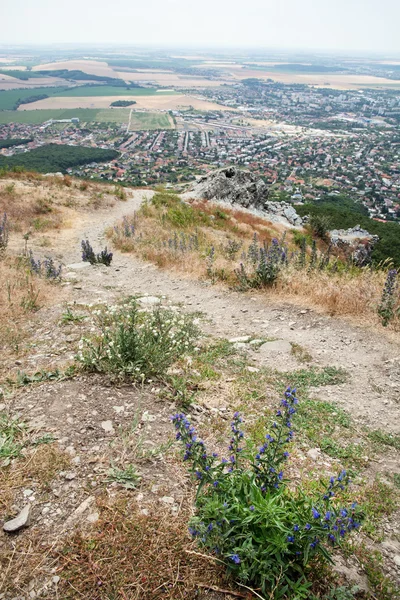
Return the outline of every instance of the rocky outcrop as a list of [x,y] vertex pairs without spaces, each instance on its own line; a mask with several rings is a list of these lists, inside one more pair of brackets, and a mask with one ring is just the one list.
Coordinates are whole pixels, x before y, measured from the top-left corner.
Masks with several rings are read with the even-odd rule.
[[226,167],[212,172],[200,178],[185,195],[186,199],[192,198],[223,202],[249,209],[256,209],[260,215],[273,222],[279,222],[287,225],[300,226],[304,223],[301,218],[290,203],[268,201],[269,190],[267,185],[248,170],[243,170],[236,167]]
[[376,235],[371,234],[366,230],[362,229],[359,224],[354,227],[344,230],[333,230],[329,232],[331,241],[333,245],[343,250],[347,255],[351,255],[354,262],[359,266],[364,266],[370,263],[372,250],[380,238]]
[[239,204],[246,208],[256,208],[263,209],[268,198],[268,186],[260,179],[247,170],[242,170],[235,167],[226,167],[209,173],[209,174],[200,178],[194,185],[190,192],[191,196],[196,198],[216,201],[221,200],[233,204]]

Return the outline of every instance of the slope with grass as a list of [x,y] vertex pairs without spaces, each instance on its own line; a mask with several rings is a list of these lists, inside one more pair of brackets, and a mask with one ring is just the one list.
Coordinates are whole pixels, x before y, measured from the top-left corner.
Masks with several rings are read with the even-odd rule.
[[[52,288],[62,295],[35,313],[29,324],[34,341],[9,348],[2,367],[8,369],[0,384],[5,391],[0,428],[4,450],[13,460],[0,463],[0,519],[5,520],[16,514],[16,505],[32,504],[31,525],[14,538],[0,535],[0,592],[10,597],[32,591],[50,597],[139,597],[145,600],[193,598],[223,600],[227,597],[269,598],[282,591],[281,583],[264,595],[251,578],[236,581],[232,566],[243,563],[222,559],[186,534],[195,499],[195,485],[178,459],[170,418],[171,412],[190,412],[198,432],[209,450],[228,458],[227,438],[231,437],[230,415],[240,410],[249,444],[264,444],[266,430],[273,433],[277,402],[288,384],[296,386],[299,399],[285,477],[308,497],[318,496],[331,477],[346,467],[353,479],[342,500],[347,504],[356,499],[364,516],[364,525],[336,555],[338,574],[322,559],[309,562],[310,599],[354,598],[353,583],[367,589],[364,598],[395,599],[400,575],[396,565],[399,503],[398,476],[399,410],[397,401],[399,341],[375,322],[363,327],[338,317],[331,318],[289,298],[254,292],[240,293],[212,283],[212,279],[183,276],[182,272],[157,269],[149,261],[115,250],[111,267],[80,267],[80,240],[89,239],[97,250],[106,245],[105,227],[124,226],[123,216],[139,211],[144,199],[152,200],[153,191],[126,189],[126,201],[103,207],[92,203],[70,207],[69,228],[47,232],[48,244],[43,248],[41,235],[33,232],[27,243],[36,257],[55,256],[64,263],[64,286]],[[144,206],[144,214],[128,221],[130,234],[163,236],[168,229],[177,230],[179,254],[180,232],[204,239],[209,236],[213,242],[239,239],[247,247],[255,230],[267,239],[277,234],[273,227],[246,215],[232,214],[213,206],[189,207],[163,195]],[[105,195],[106,185],[80,191],[81,181],[36,182],[18,174],[3,183],[29,195],[37,184],[42,194],[61,190],[66,197]],[[9,257],[19,250],[22,230],[10,233]],[[189,322],[200,328],[200,339],[181,337]],[[158,369],[142,370],[161,349],[164,355]],[[165,362],[165,342],[171,340],[173,366]],[[253,505],[239,504],[250,523]],[[155,249],[161,253],[168,238],[156,238]],[[246,551],[239,539],[233,556]],[[139,313],[129,310],[135,297]],[[315,519],[309,506],[307,517]],[[282,548],[293,542],[284,539]]]

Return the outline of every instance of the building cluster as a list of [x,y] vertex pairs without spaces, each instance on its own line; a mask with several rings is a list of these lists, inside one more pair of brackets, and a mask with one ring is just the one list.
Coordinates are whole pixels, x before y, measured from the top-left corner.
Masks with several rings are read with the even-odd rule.
[[189,110],[172,112],[177,129],[165,131],[126,131],[126,125],[110,123],[49,122],[43,125],[0,124],[0,138],[33,138],[33,142],[0,150],[3,155],[12,155],[49,143],[67,144],[118,150],[121,154],[117,161],[107,164],[94,163],[70,170],[72,175],[118,181],[135,186],[153,185],[159,183],[177,184],[193,180],[195,176],[213,169],[233,164],[250,169],[272,186],[272,193],[276,199],[297,202],[345,195],[364,204],[372,218],[387,220],[400,220],[400,137],[399,132],[400,94],[374,90],[344,92],[300,86],[267,85],[251,81],[237,86],[204,89],[202,93],[221,105],[221,110],[204,112]]

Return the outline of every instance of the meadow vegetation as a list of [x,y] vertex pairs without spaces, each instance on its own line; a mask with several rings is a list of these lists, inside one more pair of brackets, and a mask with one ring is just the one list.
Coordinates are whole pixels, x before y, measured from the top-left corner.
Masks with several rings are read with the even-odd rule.
[[[343,315],[361,318],[365,321],[378,322],[388,304],[382,298],[388,268],[370,265],[361,268],[355,265],[351,257],[333,248],[328,239],[314,234],[312,227],[304,234],[296,230],[286,230],[281,226],[270,223],[254,215],[202,201],[184,202],[172,193],[158,192],[131,217],[127,217],[108,232],[113,244],[123,252],[133,252],[163,268],[172,268],[194,277],[224,284],[242,290],[257,289],[270,296],[281,297],[294,302],[317,307],[331,315]],[[399,312],[400,302],[397,287],[392,285],[390,300],[390,317],[385,324],[397,328],[399,324]]]

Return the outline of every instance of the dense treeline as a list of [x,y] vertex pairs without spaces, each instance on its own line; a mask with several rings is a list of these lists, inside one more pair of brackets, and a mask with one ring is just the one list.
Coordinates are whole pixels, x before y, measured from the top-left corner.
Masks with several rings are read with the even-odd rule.
[[332,229],[347,229],[359,225],[372,234],[379,236],[379,241],[374,248],[372,255],[372,259],[376,265],[388,259],[392,259],[395,267],[400,267],[400,225],[396,222],[380,222],[369,218],[366,208],[361,204],[356,203],[345,197],[339,196],[331,201],[325,200],[313,203],[308,203],[302,206],[296,206],[296,210],[301,216],[308,215],[313,215],[326,216],[329,220],[329,227]]
[[14,146],[27,144],[32,141],[33,141],[33,138],[9,138],[5,139],[0,139],[0,149],[4,148],[8,148]]
[[16,103],[14,106],[14,110],[17,110],[20,105],[25,104],[33,103],[47,98],[49,97],[48,94],[36,94],[38,95],[34,95],[24,98],[20,98]]
[[9,169],[20,167],[32,171],[37,171],[42,173],[53,172],[65,172],[69,168],[78,166],[94,162],[106,162],[114,159],[118,157],[119,153],[114,150],[76,146],[49,144],[24,153],[10,157],[4,157],[0,156],[0,168]]
[[115,107],[128,107],[132,105],[136,104],[136,101],[130,100],[118,100],[113,102],[112,102],[110,106]]

